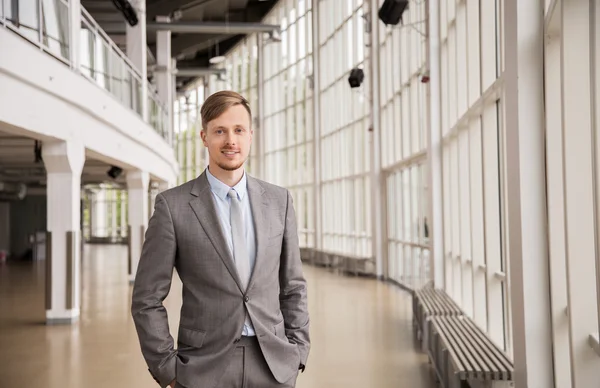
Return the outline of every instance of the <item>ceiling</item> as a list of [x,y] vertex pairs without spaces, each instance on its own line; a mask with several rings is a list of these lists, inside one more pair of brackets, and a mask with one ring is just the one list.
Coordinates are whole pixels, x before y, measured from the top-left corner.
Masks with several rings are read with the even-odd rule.
[[[36,156],[35,147],[36,143],[35,139],[11,133],[0,131],[0,182],[3,184],[26,184],[28,194],[44,194],[46,189],[47,177],[45,166],[43,160],[36,160]],[[81,181],[82,185],[97,185],[103,183],[113,184],[118,187],[125,187],[126,185],[124,172],[114,180],[106,174],[111,167],[108,163],[93,158],[93,155],[86,155],[86,159],[81,176]]]
[[[146,0],[146,10],[147,22],[155,22],[157,17],[167,16],[180,21],[232,22],[244,22],[259,23],[279,0]],[[177,59],[177,68],[204,68],[209,67],[209,59],[217,54],[222,55],[231,50],[245,35],[183,33],[172,33],[171,49],[173,58]],[[126,36],[125,38],[126,24],[125,18],[115,6],[112,0],[82,0],[81,4],[107,33],[121,48],[125,52]],[[147,37],[149,66],[154,64],[156,55],[156,31],[148,31]],[[178,89],[185,88],[189,83],[195,81],[195,76],[186,78],[178,78]]]

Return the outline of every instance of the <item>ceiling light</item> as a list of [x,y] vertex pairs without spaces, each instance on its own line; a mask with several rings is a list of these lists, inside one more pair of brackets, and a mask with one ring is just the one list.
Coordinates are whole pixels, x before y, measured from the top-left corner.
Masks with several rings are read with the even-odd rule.
[[225,59],[225,57],[223,56],[216,56],[209,59],[209,63],[214,64],[218,64],[224,61]]

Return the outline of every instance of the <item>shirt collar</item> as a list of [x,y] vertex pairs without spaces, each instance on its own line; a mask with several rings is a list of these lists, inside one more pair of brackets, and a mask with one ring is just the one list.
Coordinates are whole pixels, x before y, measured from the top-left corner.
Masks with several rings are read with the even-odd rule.
[[[231,189],[230,187],[218,179],[210,172],[209,168],[206,169],[207,174],[207,178],[209,182],[212,192],[220,198],[226,200],[229,192]],[[244,170],[244,173],[241,179],[233,188],[236,192],[240,200],[243,200],[245,195],[247,191],[247,178]]]

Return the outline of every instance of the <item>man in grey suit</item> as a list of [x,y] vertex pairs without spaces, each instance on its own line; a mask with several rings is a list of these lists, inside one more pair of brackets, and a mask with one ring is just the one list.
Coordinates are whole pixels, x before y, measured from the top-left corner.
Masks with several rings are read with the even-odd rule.
[[[210,158],[209,167],[196,179],[157,195],[154,212],[149,222],[134,285],[131,308],[143,355],[154,379],[163,387],[210,388],[247,388],[294,387],[299,370],[304,370],[310,347],[306,283],[302,272],[295,214],[290,193],[285,189],[256,179],[245,173],[244,166],[252,142],[251,111],[247,100],[235,92],[226,91],[213,94],[205,101],[201,110],[202,124],[201,136]],[[177,349],[169,332],[167,315],[163,302],[170,290],[173,268],[177,270],[183,286]]]

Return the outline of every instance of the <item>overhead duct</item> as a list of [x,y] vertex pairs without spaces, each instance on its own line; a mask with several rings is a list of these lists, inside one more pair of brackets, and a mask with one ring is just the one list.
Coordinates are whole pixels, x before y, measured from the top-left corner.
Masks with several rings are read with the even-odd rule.
[[24,199],[26,195],[27,191],[27,186],[22,183],[16,183],[0,182],[0,202],[19,201]]

